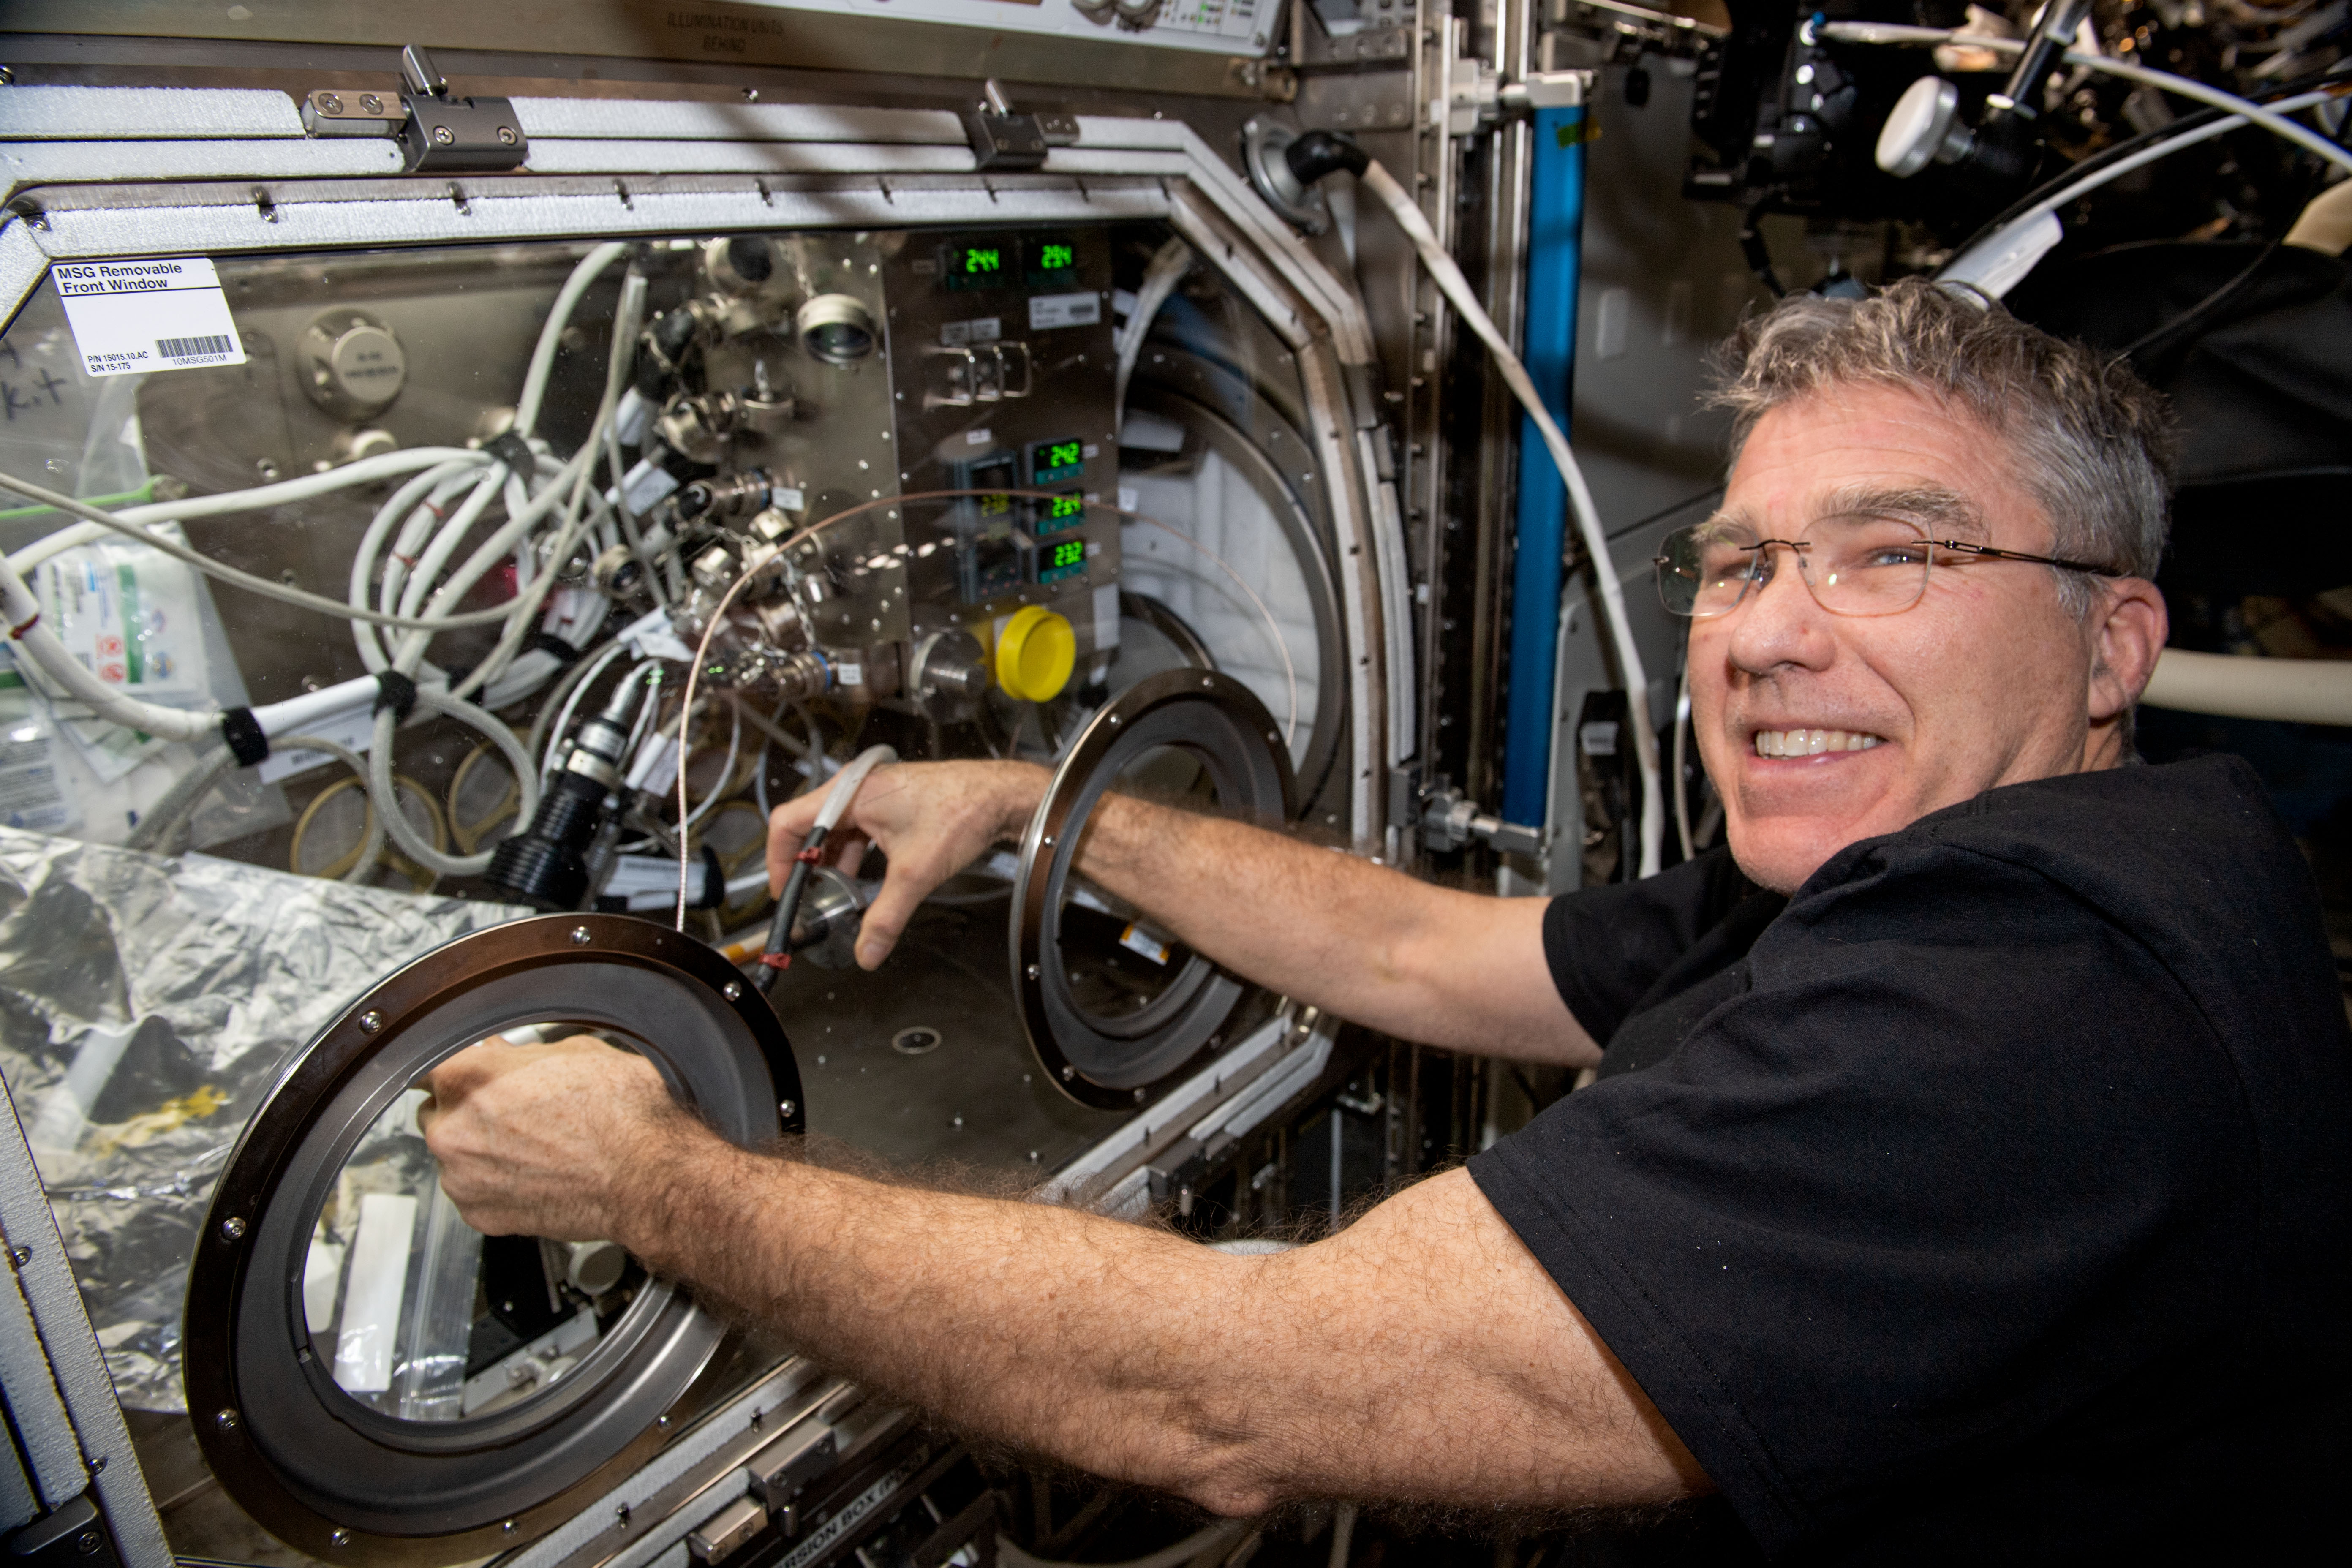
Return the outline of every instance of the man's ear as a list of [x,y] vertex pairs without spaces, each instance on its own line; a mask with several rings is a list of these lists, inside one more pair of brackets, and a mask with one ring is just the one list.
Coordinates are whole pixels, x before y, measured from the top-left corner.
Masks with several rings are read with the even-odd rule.
[[2168,634],[2168,617],[2161,594],[2150,580],[2127,576],[2109,581],[2092,618],[2093,658],[2087,694],[2087,718],[2094,726],[2111,721],[2135,704],[2150,679]]

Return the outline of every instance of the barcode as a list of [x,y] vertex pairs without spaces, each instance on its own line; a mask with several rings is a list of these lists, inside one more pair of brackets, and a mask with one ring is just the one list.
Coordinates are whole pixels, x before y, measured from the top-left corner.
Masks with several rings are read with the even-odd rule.
[[156,341],[156,349],[160,358],[175,359],[231,353],[233,346],[231,338],[224,333],[185,338],[172,338]]

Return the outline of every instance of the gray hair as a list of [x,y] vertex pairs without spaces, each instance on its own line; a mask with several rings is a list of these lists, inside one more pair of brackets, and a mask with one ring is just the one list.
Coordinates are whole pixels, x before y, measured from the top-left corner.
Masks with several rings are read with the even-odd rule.
[[[1732,460],[1767,412],[1834,386],[1869,384],[1905,388],[1970,416],[2006,443],[2019,480],[2052,521],[2055,556],[2109,565],[2130,576],[2153,577],[2168,535],[2171,419],[2164,398],[2139,380],[2123,361],[2048,334],[1982,299],[1908,277],[1858,300],[1795,294],[1743,323],[1715,354],[1719,384],[1708,403],[1733,411]],[[2097,597],[2091,574],[2056,570],[2061,604],[2076,617],[2087,616]]]

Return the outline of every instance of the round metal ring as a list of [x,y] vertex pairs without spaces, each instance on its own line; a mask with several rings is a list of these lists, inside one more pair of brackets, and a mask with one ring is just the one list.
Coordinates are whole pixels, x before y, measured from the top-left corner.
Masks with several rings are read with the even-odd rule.
[[1202,763],[1224,810],[1280,826],[1295,810],[1296,783],[1277,724],[1246,685],[1220,672],[1177,668],[1145,679],[1097,712],[1063,759],[1024,837],[1013,893],[1011,953],[1013,980],[1030,1041],[1051,1082],[1080,1102],[1102,1108],[1130,1108],[1213,1050],[1219,1031],[1250,990],[1196,952],[1154,1001],[1131,1016],[1108,1021],[1082,1009],[1073,996],[1059,942],[1065,895],[1078,846],[1098,804],[1124,769],[1152,750],[1184,751]]
[[354,1146],[399,1096],[441,1059],[491,1034],[551,1019],[613,1034],[642,1050],[677,1096],[727,1138],[749,1146],[800,1129],[801,1082],[774,1012],[713,949],[657,924],[624,916],[565,914],[522,920],[474,933],[426,954],[360,996],[287,1064],[228,1158],[192,1265],[185,1320],[185,1378],[203,1451],[226,1491],[270,1532],[317,1559],[406,1567],[484,1557],[551,1529],[659,1447],[658,1421],[683,1400],[724,1336],[724,1326],[669,1286],[651,1281],[570,1375],[496,1413],[446,1422],[399,1420],[344,1394],[329,1373],[333,1353],[314,1352],[301,1296],[304,1268],[316,1215]]

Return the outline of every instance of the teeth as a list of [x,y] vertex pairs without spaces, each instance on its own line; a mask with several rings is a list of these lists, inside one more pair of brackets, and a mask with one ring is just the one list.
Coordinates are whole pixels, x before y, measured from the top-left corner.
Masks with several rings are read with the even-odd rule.
[[1784,731],[1757,731],[1754,740],[1756,754],[1765,757],[1799,757],[1827,752],[1864,751],[1882,743],[1877,736],[1837,730],[1795,729]]

